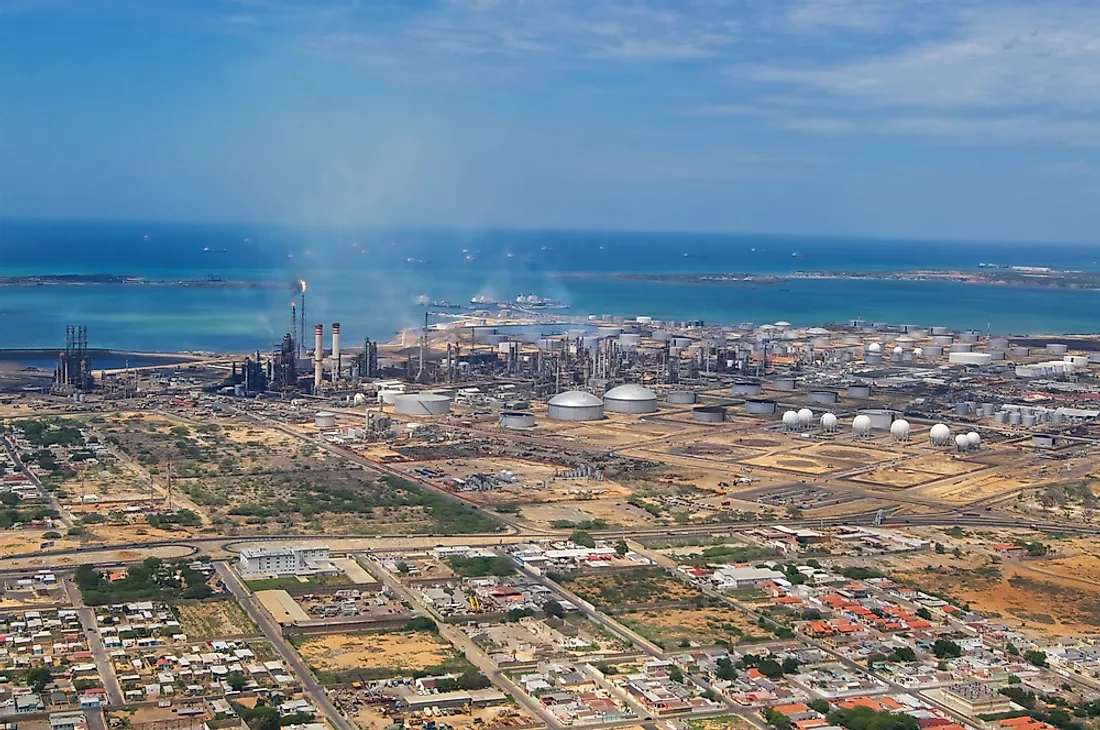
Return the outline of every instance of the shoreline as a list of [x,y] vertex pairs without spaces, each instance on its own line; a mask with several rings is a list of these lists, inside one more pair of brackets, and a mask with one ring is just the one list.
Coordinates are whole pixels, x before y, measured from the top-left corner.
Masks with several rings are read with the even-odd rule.
[[225,280],[212,275],[208,278],[180,279],[151,279],[139,276],[120,274],[32,274],[30,275],[0,276],[0,287],[39,286],[110,286],[127,285],[192,288],[259,289],[287,289],[288,285],[271,282],[257,281]]

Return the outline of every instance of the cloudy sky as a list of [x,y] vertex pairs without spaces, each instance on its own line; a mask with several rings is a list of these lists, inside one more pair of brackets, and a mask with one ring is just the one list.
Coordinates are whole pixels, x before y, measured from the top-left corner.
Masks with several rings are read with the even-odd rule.
[[0,0],[0,216],[354,224],[695,230],[1100,243],[1100,4],[1070,0],[350,0]]

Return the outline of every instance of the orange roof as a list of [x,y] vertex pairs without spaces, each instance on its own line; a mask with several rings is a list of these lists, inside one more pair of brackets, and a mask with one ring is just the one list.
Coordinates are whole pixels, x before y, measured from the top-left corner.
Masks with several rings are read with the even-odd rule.
[[786,715],[804,712],[808,711],[809,709],[807,705],[800,703],[791,703],[787,704],[774,706],[772,709],[777,712]]
[[915,619],[907,622],[910,628],[917,629],[924,629],[929,628],[933,625],[929,621],[922,619]]
[[775,603],[780,604],[797,604],[802,602],[799,598],[792,596],[785,595],[779,597],[775,599]]
[[854,697],[838,703],[839,706],[844,709],[853,709],[854,707],[861,706],[867,707],[875,711],[881,711],[882,708],[880,703],[868,697],[862,696],[858,697]]
[[809,730],[813,728],[828,725],[828,722],[822,717],[803,720],[793,722],[794,727],[800,730]]
[[747,674],[748,678],[753,679],[763,678],[765,676],[755,667],[751,667]]
[[1020,716],[1022,717],[1010,718],[1002,720],[999,723],[1001,727],[1014,727],[1022,725],[1026,725],[1036,721],[1029,716]]
[[899,710],[903,709],[903,705],[902,705],[895,700],[887,696],[888,697],[882,697],[878,700],[883,707],[887,709],[894,710]]

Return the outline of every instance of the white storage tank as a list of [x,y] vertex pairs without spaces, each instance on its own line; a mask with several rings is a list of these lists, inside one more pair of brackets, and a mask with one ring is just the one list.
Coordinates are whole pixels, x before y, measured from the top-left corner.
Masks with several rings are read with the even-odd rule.
[[634,333],[624,333],[619,336],[618,341],[621,346],[626,347],[635,347],[641,343],[641,335]]
[[982,367],[987,366],[991,363],[992,359],[989,353],[975,352],[962,352],[952,351],[949,355],[949,363],[954,364]]
[[820,420],[821,428],[828,432],[833,432],[836,430],[838,421],[834,413],[824,413]]
[[968,443],[969,449],[976,449],[980,446],[981,442],[981,437],[977,432],[971,431],[966,436]]
[[910,425],[905,419],[898,419],[893,422],[890,427],[891,435],[895,441],[902,442],[908,441],[910,436]]
[[315,416],[315,427],[322,429],[330,429],[335,427],[336,423],[336,414],[328,411],[318,411]]
[[922,348],[922,354],[927,357],[941,357],[943,354],[943,346],[937,345],[926,345]]
[[409,393],[396,396],[393,402],[396,413],[404,415],[421,416],[435,416],[450,413],[452,399],[444,395],[429,393]]
[[969,442],[965,434],[959,434],[955,436],[954,440],[957,450],[961,451],[965,451],[969,449]]
[[871,397],[871,386],[859,384],[855,384],[853,385],[849,385],[847,389],[847,396],[851,398],[863,399]]
[[1050,343],[1046,345],[1046,350],[1049,354],[1058,355],[1065,355],[1069,347],[1067,345],[1058,343]]
[[533,413],[525,412],[510,411],[500,413],[499,427],[512,430],[532,429],[535,425],[535,419]]
[[782,417],[782,424],[785,431],[794,431],[798,429],[799,425],[798,413],[792,410],[787,410]]
[[813,414],[811,410],[807,408],[801,408],[797,414],[797,420],[799,428],[804,430],[811,426],[813,419]]
[[928,434],[932,445],[941,446],[945,446],[950,444],[952,440],[952,436],[949,427],[942,423],[933,425]]
[[860,414],[853,419],[852,426],[854,434],[858,437],[867,437],[871,435],[872,429],[871,419],[867,415]]
[[670,391],[666,397],[666,402],[670,404],[682,405],[685,404],[694,404],[698,401],[697,393],[693,391]]
[[880,409],[869,409],[860,411],[860,415],[865,416],[868,420],[872,428],[878,430],[886,430],[890,428],[896,416],[895,411]]
[[607,391],[604,395],[604,408],[607,412],[637,414],[652,413],[658,411],[657,396],[653,391],[636,384],[625,384]]
[[599,420],[604,417],[604,404],[602,400],[590,393],[575,390],[561,393],[550,399],[548,403],[548,416],[551,420],[566,421],[578,421]]

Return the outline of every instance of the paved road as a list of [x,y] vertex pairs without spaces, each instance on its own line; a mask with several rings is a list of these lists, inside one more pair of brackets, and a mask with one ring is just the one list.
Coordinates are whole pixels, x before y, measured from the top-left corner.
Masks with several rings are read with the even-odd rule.
[[370,572],[395,594],[415,607],[423,614],[436,620],[441,636],[463,652],[466,658],[498,687],[509,693],[533,715],[540,718],[555,730],[565,730],[559,721],[537,702],[532,701],[526,693],[508,677],[496,667],[492,661],[463,631],[445,622],[442,616],[423,600],[420,594],[407,588],[371,557],[365,563]]
[[73,583],[71,578],[67,577],[62,581],[71,604],[75,609],[83,629],[89,648],[93,654],[98,673],[103,682],[109,705],[116,707],[121,707],[125,704],[123,695],[106,648],[96,627],[94,610],[85,605],[80,591]]
[[5,436],[0,441],[17,468],[19,468],[32,484],[34,484],[50,503],[52,509],[56,511],[58,515],[58,519],[66,529],[72,528],[72,524],[71,520],[65,516],[65,512],[53,493],[49,492],[42,484],[38,478],[21,460],[15,448]]
[[358,730],[355,726],[342,714],[329,698],[324,688],[316,679],[294,648],[284,637],[280,628],[268,614],[258,604],[251,593],[232,570],[223,562],[215,562],[215,569],[236,600],[262,632],[297,677],[305,693],[336,730]]

